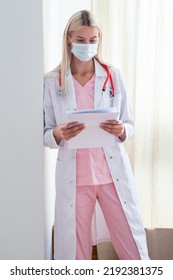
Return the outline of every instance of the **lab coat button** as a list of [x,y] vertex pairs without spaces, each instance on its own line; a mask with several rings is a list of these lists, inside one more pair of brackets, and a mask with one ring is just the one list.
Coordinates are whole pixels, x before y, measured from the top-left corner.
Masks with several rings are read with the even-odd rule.
[[111,159],[114,157],[110,156],[110,160]]
[[120,179],[116,179],[117,183],[119,180]]

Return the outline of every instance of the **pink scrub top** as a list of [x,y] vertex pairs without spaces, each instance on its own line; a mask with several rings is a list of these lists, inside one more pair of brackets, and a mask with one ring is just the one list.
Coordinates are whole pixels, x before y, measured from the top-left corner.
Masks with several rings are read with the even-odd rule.
[[[77,149],[76,154],[76,159],[77,181],[77,186],[96,185],[107,184],[113,182],[104,153],[102,148],[88,148],[86,149]],[[93,77],[83,86],[80,85],[78,81],[73,78],[76,97],[77,110],[84,109],[94,109],[94,92],[95,78],[94,74]]]

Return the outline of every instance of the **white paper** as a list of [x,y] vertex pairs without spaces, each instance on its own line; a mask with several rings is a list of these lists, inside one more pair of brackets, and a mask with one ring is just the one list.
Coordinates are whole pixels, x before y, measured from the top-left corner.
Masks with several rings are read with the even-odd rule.
[[84,124],[85,125],[85,129],[77,135],[71,139],[67,141],[68,147],[69,149],[88,148],[105,147],[105,146],[109,147],[114,146],[115,142],[115,136],[107,132],[100,128],[100,123],[105,122],[108,120],[118,120],[119,114],[119,113],[115,111],[115,108],[110,108],[108,109],[104,109],[96,110],[98,109],[88,110],[83,110],[69,111],[67,112],[68,116],[68,121],[71,122],[77,121]]

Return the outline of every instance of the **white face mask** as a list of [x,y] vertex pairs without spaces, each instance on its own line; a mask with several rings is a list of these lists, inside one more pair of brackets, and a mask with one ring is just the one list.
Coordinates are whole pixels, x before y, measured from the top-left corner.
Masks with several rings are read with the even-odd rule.
[[72,43],[72,47],[71,51],[79,60],[84,61],[88,61],[94,57],[97,53],[98,45],[98,43],[94,44],[84,44]]

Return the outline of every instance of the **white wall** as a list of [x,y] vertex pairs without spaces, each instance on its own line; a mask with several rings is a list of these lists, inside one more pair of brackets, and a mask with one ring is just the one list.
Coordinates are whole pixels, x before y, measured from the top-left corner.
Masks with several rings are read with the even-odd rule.
[[42,122],[42,87],[43,71],[42,58],[43,54],[42,49],[42,0],[5,0],[0,2],[0,32],[1,36],[0,51],[0,154],[0,259],[44,259],[44,225],[43,168]]

